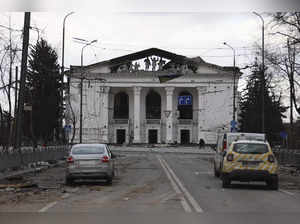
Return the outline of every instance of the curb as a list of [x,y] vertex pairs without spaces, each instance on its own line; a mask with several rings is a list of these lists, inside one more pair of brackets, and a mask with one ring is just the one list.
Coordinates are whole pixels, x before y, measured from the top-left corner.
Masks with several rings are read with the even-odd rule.
[[52,168],[62,164],[66,162],[61,160],[54,164],[51,164],[49,165],[36,168],[32,168],[25,170],[20,171],[16,171],[12,173],[4,175],[1,175],[0,173],[0,180],[13,177],[26,174],[30,173],[37,172]]

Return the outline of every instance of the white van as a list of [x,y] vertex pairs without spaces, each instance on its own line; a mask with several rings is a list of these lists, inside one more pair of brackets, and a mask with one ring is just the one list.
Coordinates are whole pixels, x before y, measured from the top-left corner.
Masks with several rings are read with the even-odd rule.
[[240,140],[247,140],[264,141],[266,140],[265,135],[266,134],[256,133],[246,133],[234,132],[230,132],[228,133],[219,133],[217,137],[216,153],[214,159],[214,172],[215,176],[219,177],[221,172],[222,164],[224,156],[224,151],[229,148],[232,142]]

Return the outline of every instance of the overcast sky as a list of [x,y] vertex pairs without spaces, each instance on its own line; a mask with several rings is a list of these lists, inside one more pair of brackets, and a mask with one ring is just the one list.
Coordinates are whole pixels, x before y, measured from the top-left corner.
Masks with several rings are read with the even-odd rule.
[[[222,43],[226,42],[236,50],[236,65],[242,67],[254,58],[255,52],[254,43],[261,43],[261,20],[251,12],[240,13],[236,12],[219,12],[175,13],[158,12],[154,13],[146,12],[116,13],[76,12],[75,13],[69,16],[66,21],[65,54],[65,66],[80,64],[80,57],[81,49],[83,45],[75,42],[72,38],[74,37],[89,40],[99,40],[96,44],[84,50],[84,64],[94,63],[100,61],[109,59],[152,47],[159,48],[190,57],[200,56],[207,62],[230,67],[233,63],[233,51]],[[59,56],[61,57],[62,44],[62,30],[63,18],[69,12],[33,12],[31,16],[31,25],[41,29],[40,36],[44,38],[56,49]],[[24,13],[4,13],[2,16],[3,21],[11,15],[12,25],[18,29],[22,29]],[[37,31],[30,31],[32,45],[36,41],[37,35]]]

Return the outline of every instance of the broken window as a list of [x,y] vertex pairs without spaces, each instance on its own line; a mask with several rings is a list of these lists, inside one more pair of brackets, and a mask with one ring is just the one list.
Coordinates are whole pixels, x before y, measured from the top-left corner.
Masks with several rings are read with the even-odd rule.
[[191,95],[188,91],[184,91],[180,93],[178,99],[178,103],[179,119],[193,119],[193,102],[192,93]]
[[161,95],[156,92],[152,90],[147,94],[146,99],[146,119],[161,119]]
[[120,92],[116,94],[114,100],[114,118],[117,119],[128,119],[129,117],[129,98],[127,93],[123,92]]

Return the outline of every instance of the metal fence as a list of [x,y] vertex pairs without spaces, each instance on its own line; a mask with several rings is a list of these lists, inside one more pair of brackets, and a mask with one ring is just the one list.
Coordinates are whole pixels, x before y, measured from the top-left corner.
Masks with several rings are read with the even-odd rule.
[[290,165],[295,166],[300,168],[300,150],[284,149],[277,149],[273,151],[278,161],[281,165]]
[[69,147],[64,145],[65,146],[54,146],[42,147],[38,147],[34,149],[33,147],[23,147],[21,148],[21,152],[18,152],[11,150],[2,151],[0,147],[0,171],[2,171],[9,168],[19,168],[19,167],[42,161],[53,161],[61,159],[68,155]]

